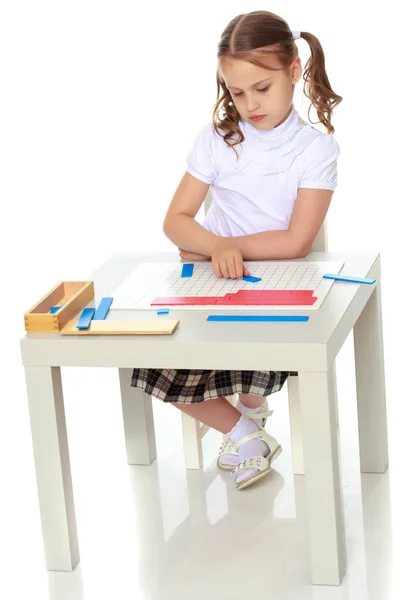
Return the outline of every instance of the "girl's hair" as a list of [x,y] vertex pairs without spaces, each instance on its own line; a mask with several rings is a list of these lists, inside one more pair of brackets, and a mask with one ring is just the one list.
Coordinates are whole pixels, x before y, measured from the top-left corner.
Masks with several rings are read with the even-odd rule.
[[[221,63],[223,58],[240,59],[273,71],[284,69],[289,75],[289,67],[298,56],[298,49],[287,22],[276,14],[265,11],[254,11],[249,13],[239,15],[230,21],[223,32],[218,46],[217,89],[217,99],[213,111],[213,128],[219,135],[218,128],[226,133],[222,137],[226,143],[236,151],[233,147],[244,141],[244,137],[238,125],[241,116],[232,101],[230,93],[221,75]],[[332,90],[325,68],[325,58],[322,47],[316,36],[307,32],[300,32],[301,37],[307,41],[310,47],[311,55],[305,66],[303,77],[305,83],[303,89],[305,95],[312,101],[308,111],[308,118],[310,122],[310,113],[311,105],[315,106],[319,120],[315,123],[322,123],[331,135],[335,130],[331,123],[331,115],[334,107],[344,99]],[[269,64],[268,58],[271,54],[277,56],[282,67],[278,69]],[[240,137],[232,144],[228,143],[236,134]],[[219,112],[222,108],[223,119],[219,119]]]

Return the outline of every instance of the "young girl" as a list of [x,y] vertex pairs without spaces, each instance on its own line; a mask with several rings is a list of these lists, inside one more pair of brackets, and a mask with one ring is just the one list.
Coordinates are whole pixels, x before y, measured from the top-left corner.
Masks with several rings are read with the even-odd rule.
[[[187,157],[187,169],[174,195],[164,221],[164,233],[179,249],[181,258],[191,260],[211,260],[214,273],[219,277],[237,279],[249,274],[243,260],[294,259],[307,255],[324,221],[337,181],[337,158],[340,152],[331,123],[332,109],[343,100],[332,90],[325,68],[324,54],[318,39],[309,32],[293,32],[282,18],[265,10],[236,16],[224,30],[218,47],[217,80],[217,98],[212,121],[201,128]],[[281,445],[263,428],[270,413],[265,397],[280,390],[291,372],[151,369],[133,369],[132,385],[140,388],[226,435],[228,440],[221,446],[218,467],[232,471],[237,489],[243,489],[267,474],[281,451]],[[308,90],[303,89],[328,133],[323,133],[301,119],[293,105],[294,87],[301,77],[302,69],[295,40],[301,38],[309,44],[311,52],[303,77]],[[195,219],[210,186],[213,199],[211,208],[201,226]],[[238,406],[234,407],[225,397],[239,394]]]

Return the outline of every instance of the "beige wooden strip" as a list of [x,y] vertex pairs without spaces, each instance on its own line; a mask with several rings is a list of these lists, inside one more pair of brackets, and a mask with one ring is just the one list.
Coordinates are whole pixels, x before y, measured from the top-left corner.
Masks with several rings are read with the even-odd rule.
[[172,334],[175,330],[179,323],[179,320],[113,320],[92,320],[88,329],[81,330],[76,328],[78,320],[73,320],[68,322],[66,326],[59,332],[62,334],[69,335],[143,335]]

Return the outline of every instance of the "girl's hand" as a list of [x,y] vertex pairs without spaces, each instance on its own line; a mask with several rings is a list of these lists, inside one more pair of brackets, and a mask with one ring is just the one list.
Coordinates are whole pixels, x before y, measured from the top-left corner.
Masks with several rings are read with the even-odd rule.
[[208,256],[191,252],[178,248],[180,257],[186,260],[200,261],[201,260],[210,260],[211,258],[212,257]]
[[229,240],[229,238],[223,238],[223,241],[219,242],[212,254],[212,263],[214,272],[219,278],[221,277],[237,279],[242,279],[244,275],[250,275],[249,270],[244,266],[242,253]]

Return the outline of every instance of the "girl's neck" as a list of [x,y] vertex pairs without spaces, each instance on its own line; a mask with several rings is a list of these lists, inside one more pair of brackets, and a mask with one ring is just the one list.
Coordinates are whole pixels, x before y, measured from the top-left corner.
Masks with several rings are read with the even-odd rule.
[[275,128],[279,126],[286,121],[289,117],[291,113],[293,108],[293,104],[292,104],[288,111],[282,120],[275,126],[273,127]]

